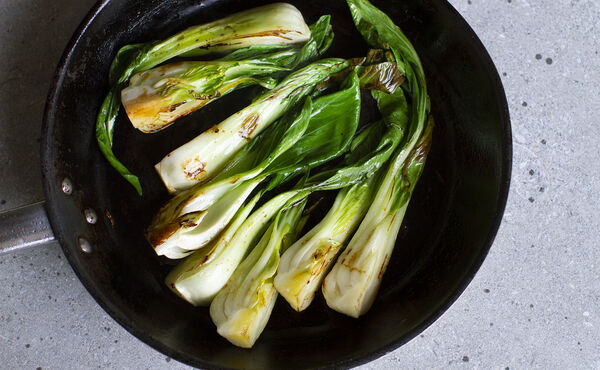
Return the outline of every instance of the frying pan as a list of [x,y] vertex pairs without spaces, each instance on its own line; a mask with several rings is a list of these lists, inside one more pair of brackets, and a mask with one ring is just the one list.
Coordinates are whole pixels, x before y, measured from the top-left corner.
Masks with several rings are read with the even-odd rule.
[[[280,300],[265,331],[252,350],[236,348],[217,335],[206,308],[194,308],[170,292],[162,282],[173,263],[157,257],[142,236],[153,213],[168,196],[152,166],[167,153],[248,103],[248,91],[234,93],[181,120],[175,126],[151,136],[135,131],[122,113],[118,119],[115,144],[116,155],[141,178],[144,194],[141,198],[108,164],[96,146],[94,131],[95,116],[108,88],[107,73],[112,58],[121,45],[163,38],[191,25],[202,23],[269,2],[262,0],[103,0],[95,5],[74,35],[60,62],[47,100],[41,145],[43,180],[47,202],[0,215],[0,250],[38,244],[57,238],[78,277],[98,303],[118,322],[138,338],[168,356],[200,368],[298,368],[347,367],[370,361],[409,341],[439,317],[465,289],[483,261],[493,241],[503,213],[509,187],[512,154],[509,116],[503,87],[491,59],[470,27],[445,0],[372,1],[403,28],[424,62],[436,125],[432,149],[423,175],[414,194],[378,297],[369,313],[359,319],[350,319],[327,308],[321,296],[305,312],[296,313]],[[336,38],[328,55],[343,57],[363,56],[367,49],[351,20],[344,0],[293,1],[310,24],[323,14],[331,14]]]

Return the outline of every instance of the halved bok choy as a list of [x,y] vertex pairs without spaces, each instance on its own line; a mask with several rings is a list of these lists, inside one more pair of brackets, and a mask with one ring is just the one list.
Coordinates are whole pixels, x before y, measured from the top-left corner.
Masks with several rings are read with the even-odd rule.
[[[370,205],[377,187],[380,170],[376,175],[372,176],[365,181],[340,190],[330,210],[320,222],[286,251],[281,258],[281,263],[275,281],[275,286],[279,292],[295,310],[302,311],[310,305],[325,276],[338,255],[343,249],[362,220]],[[351,177],[357,169],[374,168],[381,168],[398,146],[405,134],[408,122],[408,106],[402,89],[398,89],[391,96],[377,91],[372,92],[377,101],[383,120],[369,126],[357,136],[353,143],[353,148],[346,158],[346,162],[353,165],[339,171],[335,174],[340,178]]]
[[[373,47],[386,47],[392,51],[396,59],[404,65],[407,82],[406,89],[410,99],[410,122],[404,143],[397,149],[365,217],[348,246],[340,256],[322,284],[322,290],[328,306],[337,311],[353,317],[358,317],[367,312],[373,303],[393,250],[398,232],[415,186],[422,172],[431,143],[433,120],[429,115],[429,100],[423,68],[419,58],[411,43],[402,32],[385,14],[365,0],[347,0],[354,22],[366,41]],[[392,98],[390,95],[374,94],[381,104]]]
[[331,208],[322,221],[292,245],[282,256],[274,283],[277,290],[296,311],[302,311],[310,305],[331,263],[335,259],[366,213],[372,196],[372,180],[345,188],[339,191]]
[[163,206],[154,218],[147,231],[147,238],[158,254],[173,258],[181,258],[205,245],[224,229],[237,210],[246,200],[252,191],[268,178],[282,174],[290,175],[311,169],[343,154],[351,143],[358,126],[360,114],[360,96],[359,83],[356,73],[351,73],[343,83],[340,91],[317,98],[314,102],[308,97],[300,113],[290,111],[266,132],[255,139],[234,156],[227,167],[214,180],[178,194]]
[[259,85],[269,89],[274,88],[279,80],[285,73],[300,67],[324,54],[330,46],[334,36],[330,22],[330,16],[323,16],[310,27],[310,38],[304,45],[259,45],[237,50],[220,59],[208,61],[186,61],[168,64],[138,73],[131,77],[129,86],[121,91],[121,101],[133,126],[143,132],[150,133],[164,129],[181,117],[201,108],[227,94],[235,90],[252,85]]
[[307,196],[311,192],[303,191],[290,191],[278,195],[268,201],[255,211],[250,214],[262,192],[253,197],[251,201],[242,206],[228,227],[214,241],[204,248],[197,251],[184,260],[169,273],[165,280],[166,285],[177,294],[195,306],[205,306],[210,304],[215,296],[225,285],[241,262],[267,229],[271,222],[290,200],[295,197],[299,199],[303,196]]
[[340,71],[349,66],[348,60],[331,58],[317,61],[289,75],[272,90],[264,93],[251,104],[167,155],[155,167],[168,190],[173,193],[188,189],[197,184],[204,183],[215,176],[224,168],[234,155],[265,129],[313,92],[315,85],[329,76]]
[[[267,224],[290,202],[298,202],[306,198],[315,191],[340,189],[363,183],[374,176],[386,162],[402,136],[401,131],[386,129],[380,124],[373,124],[356,136],[351,144],[351,150],[347,155],[344,162],[336,168],[320,172],[297,184],[291,189],[275,196],[254,212],[238,227],[240,219],[238,215],[245,214],[246,211],[239,211],[228,228],[206,247],[195,252],[187,258],[168,275],[166,283],[171,289],[194,305],[206,305],[227,281],[252,245],[252,241],[263,232]],[[249,204],[280,181],[276,176],[268,185],[257,194]]]
[[150,69],[177,56],[202,55],[215,52],[226,52],[254,45],[286,45],[306,42],[310,36],[310,30],[299,11],[293,5],[282,3],[275,3],[240,12],[213,22],[191,27],[164,40],[141,44],[127,45],[121,48],[115,57],[109,71],[109,82],[111,87],[100,108],[96,122],[96,138],[102,152],[111,165],[128,181],[134,186],[138,193],[142,193],[141,185],[138,178],[127,169],[116,157],[112,149],[115,124],[120,106],[121,91],[134,74]]
[[420,140],[410,152],[403,150],[398,155],[399,160],[395,160],[391,163],[366,215],[352,239],[324,280],[322,286],[323,294],[329,307],[339,312],[356,318],[367,312],[374,301],[388,264],[414,188],[422,172],[431,143],[433,120],[430,119]]
[[225,285],[249,249],[264,232],[273,218],[280,210],[295,194],[282,194],[272,199],[255,211],[251,213],[262,194],[259,193],[250,201],[241,207],[228,227],[209,245],[194,253],[177,266],[166,276],[165,283],[170,289],[187,301],[195,306],[208,306],[214,297]]
[[306,220],[302,215],[306,202],[305,198],[290,207],[284,209],[278,213],[274,220],[249,254],[237,268],[226,285],[215,297],[210,306],[210,315],[217,328],[218,333],[235,345],[244,348],[251,348],[264,329],[269,319],[278,295],[273,283],[273,279],[279,264],[280,252],[295,241]]

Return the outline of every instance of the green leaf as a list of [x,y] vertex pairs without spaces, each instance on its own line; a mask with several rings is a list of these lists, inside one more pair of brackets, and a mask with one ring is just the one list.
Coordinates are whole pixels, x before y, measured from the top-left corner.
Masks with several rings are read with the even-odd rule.
[[343,164],[335,168],[317,174],[308,181],[314,185],[315,189],[324,190],[331,190],[365,181],[374,176],[380,168],[382,168],[398,147],[404,136],[408,118],[407,114],[408,108],[402,89],[397,89],[394,94],[387,94],[379,92],[371,92],[375,95],[380,110],[383,116],[382,120],[368,126],[353,139],[350,152],[346,156]]
[[392,204],[391,209],[392,212],[404,206],[410,199],[417,183],[424,169],[427,156],[431,147],[434,124],[433,117],[429,116],[424,133],[406,161],[401,173],[400,181],[396,181],[395,184],[394,194],[398,194],[399,196],[395,198]]
[[[407,117],[402,110],[396,109],[397,104],[390,95],[373,92],[373,96],[377,100],[382,113],[389,124],[397,126],[402,132],[406,132],[404,145],[397,149],[389,166],[385,181],[381,185],[380,194],[386,194],[390,192],[389,187],[394,186],[393,197],[390,201],[394,206],[390,208],[397,209],[409,200],[425,160],[431,140],[432,121],[426,122],[429,116],[430,105],[424,73],[420,59],[411,43],[398,26],[393,23],[390,18],[366,0],[347,0],[355,24],[365,40],[373,47],[388,49],[392,51],[397,62],[401,63],[404,67],[408,84],[407,89],[410,99],[410,113]],[[408,172],[414,174],[412,178],[407,177]],[[413,164],[413,158],[420,158]],[[416,168],[420,171],[412,170]]]
[[386,62],[365,66],[357,66],[356,69],[358,75],[361,82],[361,88],[376,91],[384,92],[390,94],[396,91],[396,90],[404,81],[404,76],[395,63]]
[[132,64],[136,57],[148,44],[139,43],[141,44],[137,44],[127,45],[123,46],[117,53],[111,64],[109,72],[109,81],[111,85],[116,84],[120,78],[124,75],[126,69]]
[[411,99],[411,137],[420,138],[429,110],[429,100],[423,68],[419,57],[411,43],[398,26],[395,25],[389,17],[366,0],[347,0],[354,22],[359,32],[371,47],[387,49],[392,51],[397,62],[404,66]]
[[319,20],[310,26],[311,32],[311,38],[307,43],[303,45],[299,53],[294,56],[293,60],[289,61],[287,65],[293,68],[301,67],[311,62],[315,58],[321,57],[328,50],[332,43],[334,36],[330,22],[331,18],[329,15],[324,15],[319,18]]
[[410,122],[410,108],[407,102],[403,89],[398,89],[394,94],[388,94],[378,91],[371,91],[371,94],[376,101],[380,112],[386,124],[390,126],[393,126],[404,134],[406,131]]
[[381,49],[370,49],[366,57],[349,59],[350,67],[333,75],[326,80],[317,85],[317,92],[322,91],[327,89],[341,81],[353,70],[357,72],[360,82],[361,89],[378,90],[390,94],[403,84],[405,80],[403,64],[397,62],[393,54],[389,51],[385,51]]
[[114,131],[114,126],[119,107],[119,103],[118,94],[120,86],[116,85],[109,93],[102,104],[97,120],[96,127],[96,135],[97,141],[102,152],[111,165],[130,183],[134,186],[139,195],[142,195],[141,185],[138,177],[134,175],[117,159],[112,150]]
[[308,127],[300,139],[284,153],[267,169],[267,173],[299,173],[318,166],[339,156],[347,150],[357,129],[360,116],[360,107],[361,103],[359,83],[356,73],[351,73],[342,86],[342,90],[332,94],[318,98],[314,102],[310,120]]

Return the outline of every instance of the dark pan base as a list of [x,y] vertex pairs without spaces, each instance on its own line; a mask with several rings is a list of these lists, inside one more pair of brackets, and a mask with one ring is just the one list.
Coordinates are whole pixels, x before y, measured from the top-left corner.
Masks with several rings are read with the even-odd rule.
[[[118,157],[141,178],[145,196],[141,197],[105,162],[94,140],[95,115],[107,90],[107,69],[117,49],[124,44],[162,38],[191,25],[200,24],[267,1],[156,1],[106,0],[94,7],[70,43],[61,62],[47,102],[42,147],[44,182],[52,226],[75,272],[93,296],[112,317],[140,339],[169,356],[198,367],[270,368],[306,368],[356,365],[374,359],[412,339],[442,314],[467,286],[484,259],[499,226],[508,192],[512,154],[509,117],[504,93],[498,74],[480,41],[456,11],[445,1],[374,1],[409,35],[425,66],[436,125],[433,145],[426,169],[414,195],[378,297],[370,313],[355,321],[328,309],[320,295],[305,313],[295,313],[280,298],[267,328],[252,350],[238,349],[217,335],[206,308],[195,308],[174,296],[162,282],[173,263],[156,257],[141,235],[152,215],[168,197],[152,167],[162,156],[248,103],[249,91],[237,92],[189,116],[161,133],[146,135],[133,129],[123,114],[119,117],[115,147]],[[352,23],[344,1],[293,1],[311,24],[320,14],[332,14],[336,40],[327,56],[355,57],[363,55],[367,49]],[[87,206],[95,209],[100,217],[97,225],[87,225],[82,212]],[[81,235],[91,241],[94,250],[89,254],[81,252],[76,241]],[[71,196],[64,195],[59,187],[65,176],[72,180],[75,190]]]

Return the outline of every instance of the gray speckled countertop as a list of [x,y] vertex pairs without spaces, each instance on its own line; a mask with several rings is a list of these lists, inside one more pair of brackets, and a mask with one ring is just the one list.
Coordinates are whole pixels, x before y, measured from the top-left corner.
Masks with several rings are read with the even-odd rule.
[[[514,139],[514,161],[512,185],[504,219],[495,242],[483,266],[466,291],[439,320],[408,344],[369,364],[363,368],[563,368],[600,369],[600,250],[599,246],[600,134],[600,2],[596,0],[451,0],[474,29],[488,49],[502,77],[510,107]],[[187,367],[156,352],[121,328],[97,305],[77,279],[56,243],[52,245],[0,256],[0,369],[44,369],[91,368],[174,369]],[[2,0],[0,8],[0,212],[42,199],[38,149],[43,105],[55,66],[69,37],[95,0]]]

